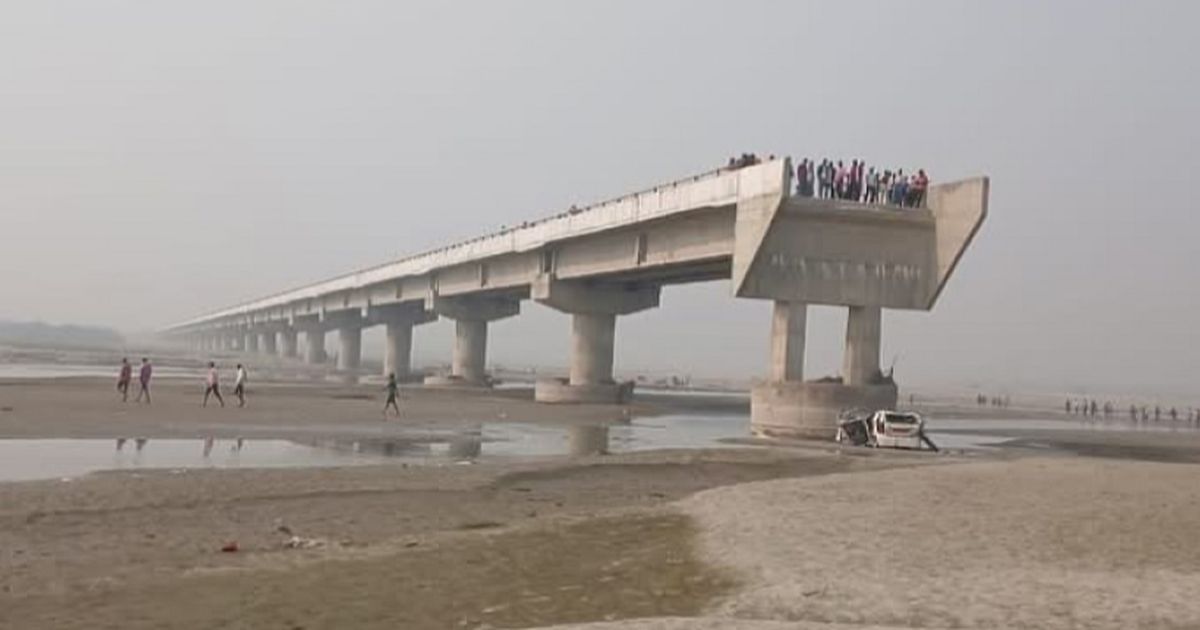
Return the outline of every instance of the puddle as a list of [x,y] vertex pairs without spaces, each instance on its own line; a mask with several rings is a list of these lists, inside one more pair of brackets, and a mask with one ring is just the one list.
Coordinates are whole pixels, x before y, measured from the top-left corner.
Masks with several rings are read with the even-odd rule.
[[668,416],[612,426],[553,427],[512,423],[484,423],[465,429],[400,429],[387,435],[361,439],[314,438],[294,440],[266,439],[0,439],[0,481],[69,478],[104,470],[317,467],[372,465],[400,462],[418,464],[449,464],[466,460],[486,460],[496,458],[602,454],[671,448],[701,448],[721,445],[721,439],[746,436],[749,422],[743,418],[684,416]]
[[1013,441],[1011,437],[973,433],[941,433],[931,430],[928,434],[931,440],[942,450],[987,450],[1006,442]]

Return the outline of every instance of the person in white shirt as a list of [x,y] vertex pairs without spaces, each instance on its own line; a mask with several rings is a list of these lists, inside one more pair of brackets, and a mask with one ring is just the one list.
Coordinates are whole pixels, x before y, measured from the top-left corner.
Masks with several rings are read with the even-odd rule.
[[245,407],[245,386],[247,374],[243,364],[238,364],[236,368],[235,386],[234,393],[239,398],[239,407]]
[[210,395],[214,395],[224,408],[225,404],[219,390],[219,376],[214,363],[210,361],[206,381],[206,386],[202,406],[206,407]]

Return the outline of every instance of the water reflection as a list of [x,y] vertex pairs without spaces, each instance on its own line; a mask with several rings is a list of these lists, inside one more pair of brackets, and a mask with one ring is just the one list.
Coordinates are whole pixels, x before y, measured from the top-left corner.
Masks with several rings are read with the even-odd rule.
[[[114,439],[90,439],[0,440],[0,481],[66,477],[104,470],[143,469],[315,467],[378,464],[397,461],[434,465],[494,458],[552,456],[594,456],[608,453],[667,448],[703,448],[715,445],[723,438],[744,436],[749,429],[746,418],[677,416],[608,425],[557,426],[508,422],[479,422],[451,428],[410,426],[388,427],[386,436],[297,440],[229,438],[158,439],[122,437]],[[133,448],[124,450],[131,441]]]

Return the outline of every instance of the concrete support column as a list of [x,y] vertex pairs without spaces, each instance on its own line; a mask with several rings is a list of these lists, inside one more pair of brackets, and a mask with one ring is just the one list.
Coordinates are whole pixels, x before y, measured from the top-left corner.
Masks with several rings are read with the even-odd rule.
[[770,346],[771,360],[769,377],[772,382],[792,381],[797,382],[803,381],[806,337],[807,304],[799,302],[774,301]]
[[410,374],[413,332],[413,322],[404,320],[395,320],[386,322],[386,338],[383,371],[384,375],[395,374],[398,379],[403,379]]
[[613,369],[616,314],[577,313],[572,315],[572,344],[569,380],[569,385],[591,385],[613,383]]
[[243,337],[244,340],[242,350],[248,353],[256,353],[258,350],[258,333],[251,331],[245,333]]
[[359,369],[361,362],[361,345],[362,327],[358,324],[347,324],[339,327],[338,332],[340,347],[337,360],[337,370],[352,371]]
[[279,346],[280,355],[285,358],[296,358],[298,354],[298,334],[295,328],[288,327],[281,330],[279,334],[280,336],[280,348]]
[[843,367],[843,382],[847,385],[866,385],[874,381],[880,371],[881,317],[882,309],[876,306],[872,307],[850,306],[848,312],[846,340]]
[[260,346],[261,350],[264,354],[271,355],[277,354],[277,337],[275,329],[271,329],[260,333]]
[[569,376],[565,379],[539,379],[535,384],[535,401],[551,403],[627,403],[632,394],[632,383],[617,384],[614,379],[615,326],[617,317],[655,307],[659,304],[660,290],[658,286],[602,285],[573,281],[561,281],[551,276],[544,276],[531,286],[531,297],[543,304],[572,316],[571,349]]
[[311,364],[320,364],[326,362],[325,343],[325,333],[324,329],[313,327],[305,330],[305,362]]
[[486,353],[489,322],[519,314],[519,300],[507,297],[463,297],[447,298],[435,297],[426,303],[426,310],[456,320],[456,335],[450,374],[446,376],[433,375],[425,379],[425,384],[433,386],[467,386],[476,387],[489,385],[486,372]]
[[485,383],[486,376],[487,320],[458,319],[456,323],[456,337],[452,365],[451,376],[473,384]]

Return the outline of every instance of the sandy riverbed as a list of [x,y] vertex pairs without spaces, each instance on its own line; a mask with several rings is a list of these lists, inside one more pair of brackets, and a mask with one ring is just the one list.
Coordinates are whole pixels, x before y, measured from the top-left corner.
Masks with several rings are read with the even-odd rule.
[[[470,465],[384,466],[320,469],[102,472],[73,480],[0,484],[0,628],[396,628],[535,627],[608,621],[629,628],[765,628],[870,627],[1197,627],[1200,609],[1190,601],[1200,563],[1189,533],[1200,517],[1200,496],[1191,486],[1200,466],[1127,461],[1168,448],[1175,455],[1196,452],[1190,439],[1113,433],[1074,436],[1069,443],[1100,443],[1106,457],[1037,456],[1039,449],[1003,451],[993,458],[890,456],[884,453],[840,453],[828,448],[662,451],[615,456],[545,458]],[[249,409],[199,409],[195,384],[162,382],[152,408],[120,404],[106,381],[83,379],[0,383],[0,436],[76,437],[348,434],[379,426],[375,389],[283,384],[257,387]],[[620,422],[623,411],[600,407],[543,407],[510,393],[476,396],[413,392],[406,401],[406,421],[448,426],[488,417],[547,424]],[[669,401],[637,405],[629,413],[671,413]],[[293,534],[313,548],[284,548]],[[238,553],[219,551],[236,540]]]

